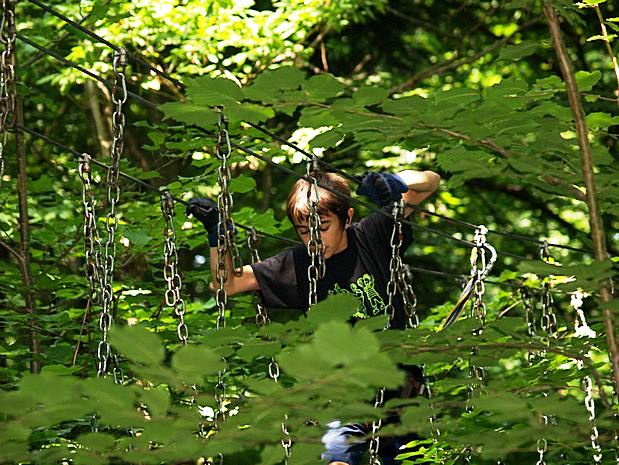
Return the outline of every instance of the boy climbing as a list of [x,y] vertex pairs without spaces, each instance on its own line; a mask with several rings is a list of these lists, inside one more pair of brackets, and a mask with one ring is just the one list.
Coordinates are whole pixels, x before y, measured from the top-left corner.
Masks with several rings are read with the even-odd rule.
[[[326,270],[324,277],[318,281],[317,291],[318,301],[325,299],[330,294],[346,292],[358,296],[360,303],[356,317],[363,318],[383,314],[388,297],[389,265],[392,252],[390,242],[395,220],[389,216],[376,211],[357,222],[353,222],[354,210],[351,206],[351,193],[346,179],[334,173],[315,173],[318,184],[318,209]],[[285,250],[276,255],[251,265],[245,265],[240,275],[229,273],[224,288],[228,295],[256,291],[260,293],[265,307],[284,308],[307,311],[309,290],[308,273],[310,258],[307,249],[310,234],[308,222],[310,211],[308,190],[312,186],[301,178],[292,187],[286,204],[287,214],[303,244]],[[407,170],[397,174],[369,172],[364,176],[357,192],[383,207],[403,199],[407,204],[418,205],[436,191],[440,182],[440,176],[432,171]],[[323,457],[328,463],[356,465],[363,451],[365,441],[349,442],[350,437],[368,434],[363,425],[343,425],[333,422],[323,440],[327,449]],[[218,214],[216,204],[208,199],[197,198],[190,201],[187,212],[203,223],[209,238],[211,271],[215,277],[218,260],[217,240]],[[397,295],[394,305],[395,311],[391,320],[391,328],[404,329],[406,319],[402,299]],[[403,224],[401,254],[412,242],[412,231],[409,225]],[[383,460],[391,460],[398,452],[381,450]],[[410,390],[416,376],[412,375],[403,391]],[[402,215],[407,218],[414,209],[406,207]],[[228,255],[229,270],[233,266]]]

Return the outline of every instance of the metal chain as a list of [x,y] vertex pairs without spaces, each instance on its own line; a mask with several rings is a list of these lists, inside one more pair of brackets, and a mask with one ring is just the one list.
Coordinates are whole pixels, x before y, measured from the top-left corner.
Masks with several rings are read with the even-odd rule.
[[107,373],[109,360],[111,355],[111,348],[107,340],[107,335],[112,323],[112,314],[110,310],[114,304],[113,279],[116,252],[115,235],[119,222],[116,212],[116,206],[120,198],[120,188],[118,184],[120,159],[123,153],[124,139],[125,117],[123,111],[123,106],[127,99],[127,92],[125,75],[127,62],[127,57],[124,49],[120,49],[114,54],[113,65],[115,79],[111,95],[114,108],[112,119],[112,129],[113,137],[110,154],[111,161],[106,178],[108,189],[108,197],[109,211],[106,218],[107,239],[103,247],[102,260],[101,286],[102,292],[101,302],[102,308],[99,323],[102,336],[97,349],[98,365],[98,375],[103,376]]
[[[599,443],[599,434],[595,411],[595,401],[593,397],[593,384],[590,376],[587,374],[582,377],[582,389],[585,394],[584,403],[589,416],[589,420],[591,427],[591,433],[590,438],[593,451],[593,462],[601,465],[603,456],[601,447]],[[575,337],[584,337],[595,338],[596,334],[588,325],[582,307],[585,296],[579,289],[571,294],[570,304],[576,313],[575,324]],[[576,364],[579,370],[584,369],[584,361],[579,359]]]
[[186,304],[181,296],[182,280],[178,270],[178,256],[176,244],[176,234],[174,224],[174,200],[169,192],[166,191],[161,193],[161,209],[165,223],[163,235],[164,239],[164,260],[163,273],[166,284],[166,289],[164,295],[165,304],[173,310],[178,319],[177,330],[177,335],[180,341],[183,345],[187,345],[188,335],[188,329],[185,323],[184,318],[186,308]]
[[[251,264],[256,263],[260,261],[260,258],[257,245],[258,241],[256,229],[250,226],[247,236],[247,243],[250,254]],[[256,313],[256,324],[260,327],[269,325],[270,321],[268,314],[259,293],[257,294]],[[272,356],[268,366],[268,371],[269,377],[273,379],[277,384],[280,374],[280,368],[275,358]]]
[[395,301],[397,290],[401,263],[400,250],[402,243],[402,220],[404,209],[404,201],[401,200],[393,204],[392,212],[394,223],[390,240],[391,254],[389,265],[389,280],[387,284],[387,303],[384,310],[385,320],[385,329],[389,328],[395,316]]
[[[250,227],[247,234],[247,246],[250,253],[250,259],[252,264],[259,262],[260,258],[257,245],[258,241],[257,233],[254,227]],[[270,322],[268,315],[260,294],[256,292],[256,322],[257,326],[267,326]]]
[[[424,374],[424,384],[427,394],[430,408],[432,413],[428,418],[431,428],[431,434],[436,442],[441,435],[440,429],[436,425],[436,416],[434,402],[433,394],[430,381]],[[425,366],[421,369],[424,370]]]
[[522,301],[524,309],[525,322],[527,326],[527,333],[529,337],[534,337],[536,334],[536,323],[532,300],[529,291],[526,287],[520,287],[519,291]]
[[[220,161],[217,173],[218,184],[220,188],[220,193],[217,200],[218,208],[218,241],[217,245],[218,255],[218,260],[216,268],[216,277],[218,285],[216,292],[216,301],[218,310],[217,325],[218,329],[225,326],[225,310],[228,298],[224,286],[230,271],[239,277],[242,273],[242,264],[236,241],[236,230],[232,216],[233,199],[229,187],[231,177],[228,162],[231,151],[231,144],[228,129],[228,122],[223,112],[223,107],[218,107],[219,112],[218,131],[218,139],[215,150],[215,154]],[[228,270],[226,258],[229,252],[232,262],[232,270]]]
[[[471,316],[476,317],[481,323],[483,329],[487,313],[485,304],[483,301],[483,296],[485,292],[485,285],[484,280],[488,275],[493,267],[497,257],[496,250],[487,241],[486,237],[488,230],[483,224],[475,232],[474,241],[475,247],[471,249],[470,261],[471,267],[471,277],[475,280],[473,292],[474,296],[471,308]],[[490,251],[490,258],[486,258],[486,251]]]
[[406,315],[408,328],[417,328],[420,323],[416,310],[417,306],[417,297],[414,290],[413,284],[413,273],[408,264],[404,264],[399,254],[398,257],[400,273],[398,273],[398,289],[403,300],[404,310]]
[[[553,310],[553,299],[550,293],[550,287],[549,278],[545,277],[542,281],[541,304],[542,313],[541,320],[541,328],[551,336],[556,336],[557,324],[556,316]],[[540,257],[544,262],[548,263],[552,262],[549,251],[547,241],[542,241],[542,245],[540,247]]]
[[288,415],[284,414],[284,419],[281,424],[281,429],[283,436],[281,440],[281,444],[284,450],[284,464],[287,465],[289,459],[291,455],[292,441],[287,425]]
[[[400,272],[402,263],[400,255],[400,250],[402,242],[402,218],[404,210],[404,201],[401,200],[393,204],[392,212],[394,223],[390,240],[391,254],[389,269],[390,276],[387,285],[387,302],[384,312],[385,320],[384,330],[390,329],[391,321],[395,315],[395,299],[400,279]],[[369,444],[370,460],[370,465],[379,465],[378,452],[380,444],[380,438],[378,433],[382,425],[382,418],[372,421],[371,439]],[[385,388],[381,387],[376,394],[374,406],[377,409],[383,407]]]
[[15,122],[16,92],[15,83],[15,74],[16,60],[15,49],[16,33],[15,10],[16,0],[2,0],[2,7],[3,11],[0,26],[0,42],[2,42],[3,48],[0,57],[0,185],[1,185],[5,167],[4,152],[7,142],[7,127],[12,127]]
[[308,224],[309,238],[307,245],[307,251],[310,258],[310,263],[308,267],[307,273],[309,285],[308,300],[308,307],[315,305],[318,300],[317,290],[318,286],[318,280],[324,278],[326,271],[326,266],[324,256],[324,247],[321,234],[321,221],[319,211],[319,199],[318,183],[313,170],[313,162],[316,164],[317,160],[315,157],[307,163],[306,176],[309,183],[309,187],[307,193],[307,199],[309,206]]
[[547,440],[542,438],[537,441],[537,447],[538,459],[536,463],[536,465],[546,465],[546,463],[544,459],[544,456],[547,450]]
[[[369,452],[370,456],[369,465],[380,465],[380,462],[378,458],[378,454],[380,443],[380,437],[377,435],[382,425],[382,419],[378,418],[372,422],[371,437],[369,444]],[[376,394],[374,406],[377,409],[381,408],[384,403],[384,397],[385,389],[380,387]]]
[[88,281],[89,288],[88,297],[88,308],[91,308],[95,302],[101,303],[101,293],[99,288],[100,282],[100,266],[101,268],[100,255],[101,244],[96,217],[96,206],[95,199],[92,187],[92,172],[91,157],[88,153],[83,153],[78,165],[78,173],[82,183],[82,202],[84,210],[83,232],[85,265],[86,277]]

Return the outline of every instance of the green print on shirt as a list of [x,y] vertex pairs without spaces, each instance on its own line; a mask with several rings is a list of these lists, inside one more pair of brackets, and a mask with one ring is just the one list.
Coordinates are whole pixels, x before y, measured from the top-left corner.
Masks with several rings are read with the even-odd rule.
[[353,317],[360,318],[366,318],[370,316],[374,316],[385,310],[385,302],[375,289],[375,280],[373,276],[366,273],[361,276],[354,282],[350,283],[350,290],[342,287],[336,283],[333,288],[328,293],[334,295],[334,294],[351,293],[360,300],[359,307]]

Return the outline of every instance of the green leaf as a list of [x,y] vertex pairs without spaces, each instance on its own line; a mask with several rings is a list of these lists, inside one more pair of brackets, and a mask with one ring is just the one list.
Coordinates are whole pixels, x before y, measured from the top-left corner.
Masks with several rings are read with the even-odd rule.
[[331,74],[322,74],[313,76],[303,84],[303,90],[306,95],[308,100],[319,103],[335,97],[344,89],[344,85],[339,82]]
[[619,116],[612,116],[608,113],[596,112],[586,114],[587,124],[589,128],[595,130],[602,129],[606,129],[611,126],[619,124]]
[[207,375],[216,373],[221,370],[223,370],[225,366],[220,356],[211,349],[201,346],[188,345],[180,348],[174,355],[172,359],[172,368],[178,375],[180,381],[191,383],[199,384],[203,377]]
[[578,71],[575,76],[576,78],[578,89],[582,92],[587,92],[591,90],[600,80],[602,76],[601,72],[596,70],[592,72],[582,71]]
[[355,105],[366,106],[374,105],[379,103],[383,101],[388,98],[389,94],[389,89],[381,88],[370,86],[366,86],[359,88],[359,90],[353,94],[352,98]]
[[218,118],[217,114],[213,109],[206,107],[197,105],[190,102],[171,102],[163,104],[158,107],[164,114],[167,118],[171,118],[180,122],[192,125],[196,125],[204,128],[213,130],[217,124]]
[[208,76],[203,76],[187,80],[187,88],[186,92],[193,104],[203,106],[227,105],[241,101],[243,98],[243,93],[240,87],[234,81],[223,78],[212,78]]
[[502,48],[498,60],[517,60],[531,55],[537,51],[539,47],[539,43],[536,41],[528,40],[520,43],[516,45],[507,46]]
[[125,356],[131,360],[149,366],[159,365],[163,361],[164,353],[164,349],[158,337],[151,332],[140,326],[129,327],[113,326],[110,331],[110,342],[115,347]]
[[230,191],[234,193],[245,193],[256,190],[256,184],[255,179],[247,175],[242,174],[231,180],[229,186]]

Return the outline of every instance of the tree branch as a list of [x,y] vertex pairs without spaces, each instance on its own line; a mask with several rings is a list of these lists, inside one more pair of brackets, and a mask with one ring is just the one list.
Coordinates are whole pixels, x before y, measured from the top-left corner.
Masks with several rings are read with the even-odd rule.
[[[593,169],[594,165],[591,146],[588,138],[589,134],[584,110],[580,94],[577,86],[573,67],[565,46],[561,32],[559,20],[554,9],[550,3],[544,1],[544,13],[548,23],[554,47],[565,83],[566,89],[576,128],[580,150],[583,176],[586,188],[586,200],[588,207],[590,226],[595,258],[599,261],[604,261],[608,260],[604,228],[599,207]],[[604,310],[604,322],[609,354],[614,380],[615,396],[619,397],[619,354],[617,350],[614,321],[611,309],[607,307]],[[609,303],[612,299],[608,282],[603,282],[600,289],[600,297],[603,304]]]
[[406,90],[413,88],[418,84],[427,78],[434,75],[441,74],[452,69],[456,69],[461,66],[472,63],[476,61],[485,55],[501,47],[512,39],[513,35],[526,29],[539,22],[539,19],[535,19],[524,24],[513,34],[499,40],[469,57],[458,59],[455,57],[444,62],[426,69],[415,75],[408,80],[394,87],[390,90],[390,94],[400,93]]
[[[483,147],[506,158],[512,157],[513,153],[503,147],[499,146],[497,143],[490,139],[477,140],[467,135],[451,130],[443,128],[424,125],[424,129],[429,129],[449,135],[451,137],[476,145]],[[549,185],[562,187],[571,193],[578,200],[585,202],[587,199],[585,194],[575,186],[566,182],[558,177],[551,175],[545,175],[541,178]]]

